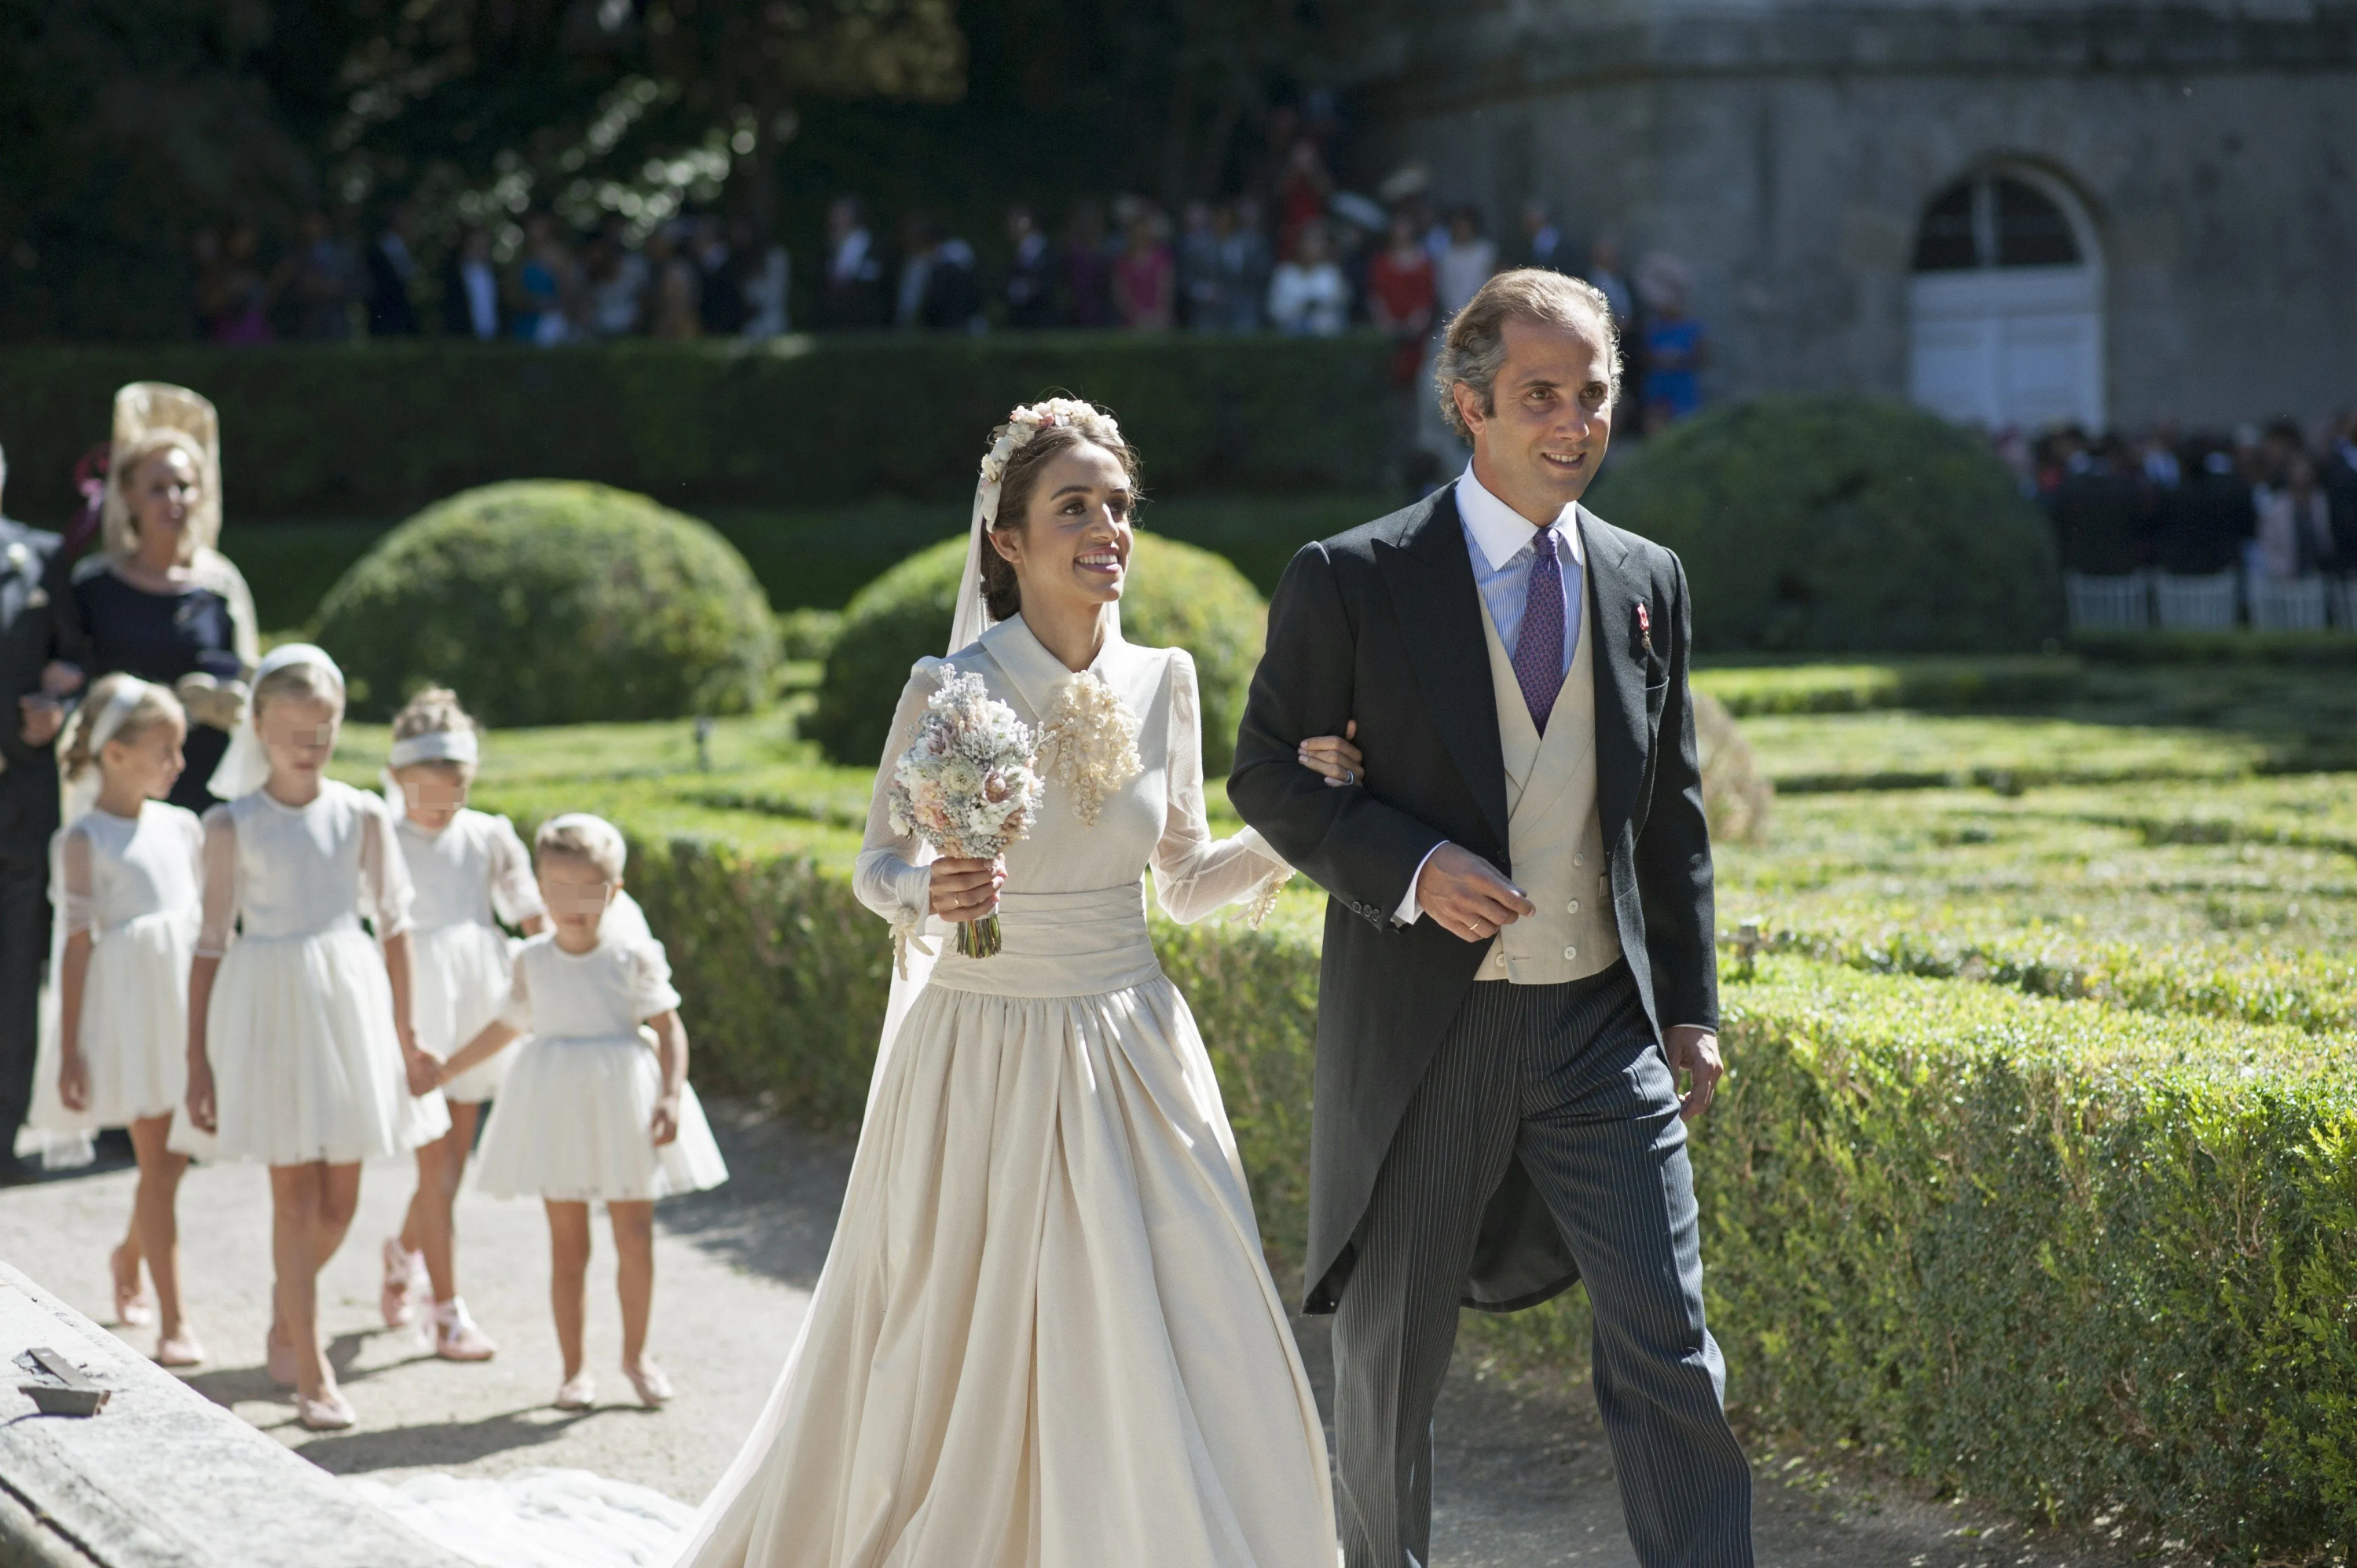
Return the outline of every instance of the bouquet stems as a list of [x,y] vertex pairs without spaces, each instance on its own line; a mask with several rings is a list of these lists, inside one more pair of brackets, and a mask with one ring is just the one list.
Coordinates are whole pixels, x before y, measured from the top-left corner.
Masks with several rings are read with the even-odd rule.
[[959,955],[973,958],[986,958],[997,954],[1003,946],[999,918],[995,913],[976,921],[959,923],[955,938],[955,950]]

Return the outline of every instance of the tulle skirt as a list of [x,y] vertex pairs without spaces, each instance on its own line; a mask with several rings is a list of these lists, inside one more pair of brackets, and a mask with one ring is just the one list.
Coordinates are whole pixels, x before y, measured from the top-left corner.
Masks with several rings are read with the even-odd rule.
[[[413,1024],[420,1047],[446,1059],[497,1018],[511,984],[512,961],[507,939],[496,929],[470,921],[413,933]],[[479,1103],[494,1098],[517,1051],[513,1046],[447,1082],[441,1089],[446,1101],[456,1103]]]
[[473,1178],[479,1191],[498,1197],[535,1197],[570,1201],[644,1201],[716,1187],[726,1179],[727,1170],[692,1085],[683,1085],[677,1137],[660,1148],[651,1141],[651,1122],[661,1093],[661,1068],[654,1050],[637,1033],[588,1038],[533,1039],[513,1050],[514,1059],[483,1135]]
[[446,1133],[450,1122],[440,1092],[412,1097],[393,1024],[391,988],[377,945],[353,923],[300,938],[238,940],[222,959],[212,991],[207,1029],[208,1050],[215,1082],[219,1157],[282,1165],[309,1162],[352,1163],[404,1153]]
[[194,915],[160,912],[138,918],[97,935],[85,974],[78,1035],[90,1082],[90,1102],[82,1112],[67,1111],[58,1092],[62,1057],[55,997],[45,997],[31,1124],[44,1132],[72,1133],[181,1112],[186,1090],[187,986],[196,933]]

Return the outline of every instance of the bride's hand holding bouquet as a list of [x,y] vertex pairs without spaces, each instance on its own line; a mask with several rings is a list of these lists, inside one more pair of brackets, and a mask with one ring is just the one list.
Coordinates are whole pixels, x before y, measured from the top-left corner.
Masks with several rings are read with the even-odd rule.
[[998,857],[1027,832],[1042,797],[1032,736],[1007,703],[990,698],[983,678],[946,665],[942,684],[931,699],[913,741],[896,763],[887,795],[893,829],[920,837],[942,857],[933,864],[930,884],[931,912],[958,924],[956,951],[968,957],[989,957],[1001,948],[996,900],[1005,875]]

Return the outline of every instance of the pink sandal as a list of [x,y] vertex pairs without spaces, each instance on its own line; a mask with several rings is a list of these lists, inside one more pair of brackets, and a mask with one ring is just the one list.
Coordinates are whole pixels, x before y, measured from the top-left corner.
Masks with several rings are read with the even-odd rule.
[[298,1423],[308,1430],[325,1432],[349,1429],[357,1423],[357,1413],[338,1390],[329,1390],[318,1399],[297,1394],[295,1402]]
[[126,1285],[119,1263],[124,1249],[119,1246],[110,1256],[110,1270],[113,1276],[113,1304],[117,1323],[125,1327],[139,1327],[147,1326],[155,1321],[154,1303],[141,1281],[139,1267],[135,1263],[130,1283]]
[[658,1410],[674,1397],[675,1391],[671,1381],[660,1367],[651,1360],[642,1358],[636,1365],[625,1365],[623,1369],[645,1407]]
[[457,1297],[437,1305],[434,1312],[433,1333],[435,1353],[442,1359],[460,1362],[480,1362],[493,1359],[499,1348],[475,1323],[461,1298]]
[[382,1246],[383,1279],[381,1290],[381,1310],[387,1327],[401,1328],[414,1321],[416,1298],[426,1289],[426,1277],[422,1252],[413,1253],[403,1248],[398,1237],[388,1238]]

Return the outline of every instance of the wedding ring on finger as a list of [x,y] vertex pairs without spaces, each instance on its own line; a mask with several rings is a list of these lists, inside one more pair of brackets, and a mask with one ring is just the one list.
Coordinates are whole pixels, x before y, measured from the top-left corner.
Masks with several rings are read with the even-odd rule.
[[1348,786],[1355,786],[1358,781],[1358,776],[1355,769],[1346,769],[1343,782]]

